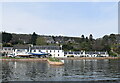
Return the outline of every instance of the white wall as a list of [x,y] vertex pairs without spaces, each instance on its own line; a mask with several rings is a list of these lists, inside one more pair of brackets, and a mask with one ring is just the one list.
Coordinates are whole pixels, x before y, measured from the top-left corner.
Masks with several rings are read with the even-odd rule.
[[15,56],[24,54],[28,52],[28,50],[26,49],[15,49],[13,52],[13,53]]
[[[82,54],[66,54],[66,56],[73,55],[76,57],[76,56],[80,57],[78,56],[87,57],[97,57],[99,55],[95,54],[90,55],[92,54],[85,54],[85,50]],[[106,57],[110,57],[109,56],[107,53],[107,52],[104,54],[100,54],[100,56]]]
[[[48,53],[52,55],[52,57],[64,57],[64,51],[62,50],[41,50],[41,52],[43,52]],[[40,52],[39,49],[36,49],[36,53],[39,53]],[[30,52],[34,52],[34,48],[33,50]]]
[[3,48],[1,52],[4,53],[4,52],[9,54],[13,53],[13,48]]

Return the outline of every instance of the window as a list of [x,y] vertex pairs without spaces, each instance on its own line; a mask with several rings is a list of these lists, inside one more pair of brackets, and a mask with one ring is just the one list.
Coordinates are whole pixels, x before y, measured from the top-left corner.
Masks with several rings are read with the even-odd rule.
[[6,48],[3,50],[8,50]]
[[36,52],[36,50],[33,51]]
[[59,50],[58,51],[59,53]]
[[12,50],[10,48],[7,50]]
[[51,53],[51,50],[50,51]]
[[18,48],[17,51],[20,51]]
[[41,52],[41,50],[38,51]]
[[59,54],[58,55],[59,57]]
[[80,53],[83,54],[83,52]]

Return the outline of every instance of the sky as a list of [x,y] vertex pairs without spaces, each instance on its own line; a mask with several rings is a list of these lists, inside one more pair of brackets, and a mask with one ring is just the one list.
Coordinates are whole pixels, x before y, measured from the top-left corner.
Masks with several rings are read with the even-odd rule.
[[89,36],[89,34],[93,34],[94,38],[99,38],[112,33],[118,33],[118,3],[116,2],[4,2],[4,3],[0,3],[1,4],[2,4],[2,8],[0,6],[0,9],[2,9],[2,15],[1,16],[2,20],[0,21],[2,24],[2,31],[4,31],[14,33],[22,33],[31,34],[34,32],[35,32],[40,35],[51,35],[60,36],[58,35],[67,36],[80,37],[82,34],[86,36]]

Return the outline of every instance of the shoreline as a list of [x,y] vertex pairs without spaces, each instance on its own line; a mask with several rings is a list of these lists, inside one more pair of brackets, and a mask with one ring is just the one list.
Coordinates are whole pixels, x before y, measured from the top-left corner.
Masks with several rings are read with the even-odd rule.
[[70,57],[66,58],[59,58],[57,59],[64,60],[97,60],[110,59],[120,59],[120,57]]
[[2,61],[46,61],[51,65],[60,66],[65,64],[62,62],[50,61],[49,59],[45,58],[39,58],[35,59],[37,58],[33,59],[28,58],[30,59],[16,59],[12,58],[14,59],[0,59]]
[[[89,60],[94,59],[100,60],[103,59],[120,59],[120,57],[69,57],[65,58],[58,58],[56,59],[63,60],[85,60],[88,59],[86,60],[91,59]],[[48,61],[48,59],[46,58],[27,58],[29,59],[25,58],[21,59],[22,58],[18,59],[12,58],[3,59],[5,58],[2,59],[1,57],[0,61]]]
[[46,58],[42,59],[16,59],[12,58],[14,59],[0,59],[2,61],[47,61],[47,59]]

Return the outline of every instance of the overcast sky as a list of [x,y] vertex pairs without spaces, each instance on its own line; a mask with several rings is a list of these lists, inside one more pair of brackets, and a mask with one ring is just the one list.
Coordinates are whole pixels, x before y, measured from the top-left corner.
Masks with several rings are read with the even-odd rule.
[[116,33],[118,32],[118,3],[116,2],[4,2],[6,3],[2,3],[2,31],[17,33],[31,33],[36,32],[37,34],[44,35],[54,35],[73,36],[81,36],[83,33],[85,36],[89,36],[89,34],[93,34],[94,37],[97,38],[101,37],[107,34]]

